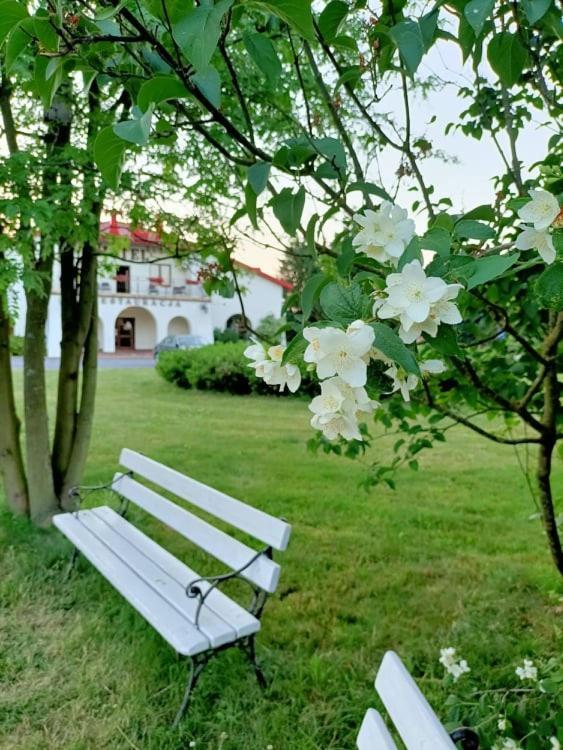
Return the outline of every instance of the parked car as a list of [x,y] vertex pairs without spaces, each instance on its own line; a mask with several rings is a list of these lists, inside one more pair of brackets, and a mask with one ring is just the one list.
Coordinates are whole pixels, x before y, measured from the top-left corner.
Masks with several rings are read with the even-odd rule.
[[205,345],[206,343],[202,337],[194,335],[172,335],[166,337],[155,346],[154,351],[154,356],[156,359],[162,351],[168,351],[180,349],[185,350],[185,349],[198,348]]

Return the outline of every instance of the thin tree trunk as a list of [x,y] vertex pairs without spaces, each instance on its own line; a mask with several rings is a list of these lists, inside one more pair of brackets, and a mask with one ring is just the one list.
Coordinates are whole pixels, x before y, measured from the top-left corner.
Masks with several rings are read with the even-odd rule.
[[41,282],[43,293],[33,290],[27,292],[27,308],[24,349],[24,390],[27,468],[30,509],[32,520],[39,525],[48,525],[53,514],[58,510],[58,502],[54,487],[51,465],[45,373],[45,333],[50,291],[53,259],[51,254],[49,258],[37,263],[37,270],[41,272]]
[[98,317],[96,288],[93,293],[94,298],[91,309],[90,325],[84,348],[84,354],[82,366],[82,376],[80,410],[78,415],[71,454],[60,493],[62,508],[71,509],[72,505],[69,499],[69,490],[80,482],[88,453],[93,424],[97,379],[98,337]]
[[20,425],[15,406],[9,344],[10,327],[7,312],[7,301],[4,294],[0,300],[0,471],[3,477],[6,499],[9,507],[15,514],[26,515],[30,512],[19,432]]
[[61,254],[61,304],[62,326],[61,360],[59,372],[56,420],[52,464],[56,493],[64,499],[63,485],[70,461],[79,417],[78,412],[80,361],[91,326],[91,318],[96,292],[96,258],[94,248],[88,242],[82,249],[79,296],[77,301],[76,281],[78,275],[75,270],[73,251],[66,251]]
[[557,570],[563,575],[563,551],[557,525],[551,485],[552,456],[557,440],[557,417],[560,406],[559,395],[559,385],[557,375],[557,353],[558,345],[563,337],[563,313],[551,314],[551,330],[545,342],[543,353],[548,362],[546,367],[547,371],[544,383],[544,408],[542,420],[545,430],[539,448],[537,476],[544,528],[546,533],[551,554]]

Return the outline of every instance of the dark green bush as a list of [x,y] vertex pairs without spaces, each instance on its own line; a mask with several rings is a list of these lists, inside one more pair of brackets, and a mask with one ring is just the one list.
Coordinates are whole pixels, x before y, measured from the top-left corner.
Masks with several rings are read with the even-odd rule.
[[[253,369],[249,367],[249,361],[243,354],[249,344],[248,340],[239,342],[216,343],[196,349],[165,351],[159,355],[156,367],[161,376],[182,388],[221,391],[242,395],[252,393],[275,395],[288,395],[287,389],[280,393],[277,388],[266,385],[262,379],[256,377]],[[315,394],[318,388],[308,373],[304,373],[300,392]]]
[[10,338],[10,353],[15,356],[19,356],[23,355],[24,343],[24,338],[20,336],[11,335]]
[[235,342],[240,341],[242,338],[240,333],[237,329],[233,328],[227,328],[223,330],[219,328],[214,328],[214,341],[222,343]]

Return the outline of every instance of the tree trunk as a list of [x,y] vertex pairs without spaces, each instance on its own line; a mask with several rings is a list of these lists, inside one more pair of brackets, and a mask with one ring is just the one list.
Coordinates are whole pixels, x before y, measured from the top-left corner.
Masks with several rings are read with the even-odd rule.
[[29,511],[28,495],[19,435],[20,424],[16,412],[13,388],[9,343],[10,326],[7,311],[7,301],[4,294],[0,299],[0,471],[3,477],[6,497],[9,508],[15,513],[21,515],[27,515]]
[[558,345],[563,337],[563,313],[555,314],[550,315],[551,330],[546,339],[543,350],[543,354],[548,361],[544,386],[544,406],[542,421],[545,430],[539,448],[537,476],[544,528],[546,533],[551,554],[557,570],[563,575],[563,553],[557,525],[552,493],[551,482],[552,456],[557,440],[557,417],[560,406],[559,395],[559,386],[557,374],[557,355]]
[[40,261],[37,269],[42,271],[41,282],[44,294],[34,290],[27,291],[27,308],[24,349],[24,393],[26,437],[27,470],[30,508],[32,520],[39,525],[47,525],[50,521],[51,517],[58,509],[58,501],[55,493],[51,465],[45,373],[45,332],[51,284],[52,256],[49,260]]
[[89,448],[93,423],[97,378],[98,338],[98,326],[97,295],[94,287],[94,300],[91,308],[90,325],[85,344],[82,368],[81,400],[70,458],[60,493],[61,502],[63,509],[72,509],[72,504],[69,500],[69,492],[71,488],[79,483],[84,469]]
[[61,359],[59,372],[56,420],[52,464],[56,492],[64,502],[65,496],[63,488],[72,453],[78,419],[79,378],[81,358],[87,337],[91,328],[91,319],[96,293],[96,258],[94,248],[87,242],[82,249],[78,301],[76,292],[78,274],[75,269],[74,252],[68,250],[61,253],[61,304],[62,326]]

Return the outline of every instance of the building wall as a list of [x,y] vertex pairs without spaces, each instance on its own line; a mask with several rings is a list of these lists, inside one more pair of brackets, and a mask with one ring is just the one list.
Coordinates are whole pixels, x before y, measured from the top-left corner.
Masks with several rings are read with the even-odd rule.
[[[241,274],[239,276],[239,284],[244,287],[243,300],[247,319],[252,327],[256,327],[262,319],[272,314],[278,319],[281,315],[284,289],[278,284],[262,277],[251,273]],[[226,324],[230,317],[241,314],[240,302],[236,295],[232,298],[225,298],[213,294],[212,303],[212,310],[213,326],[222,330],[226,327]]]

